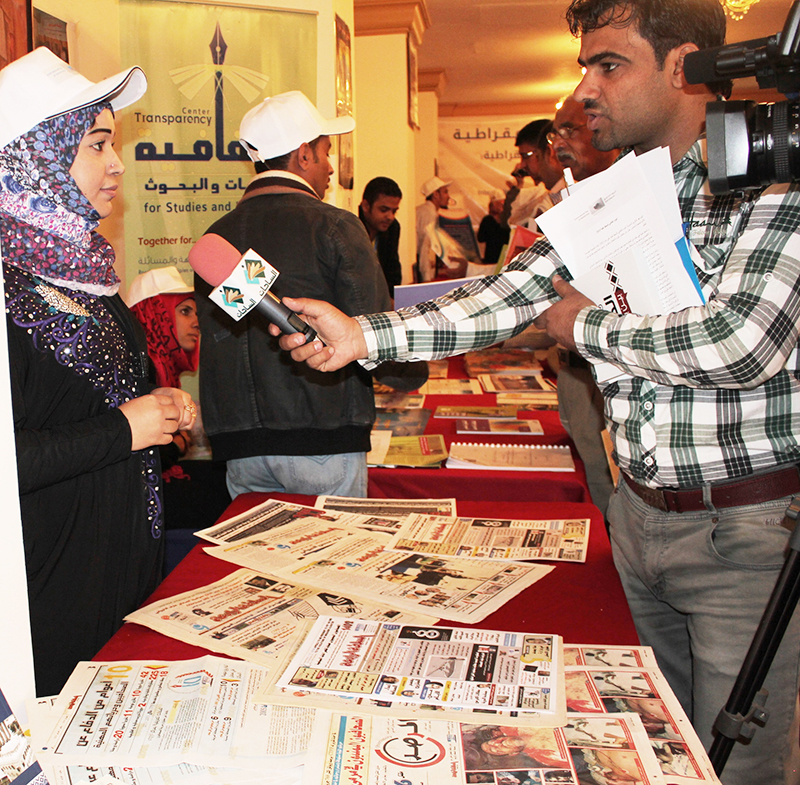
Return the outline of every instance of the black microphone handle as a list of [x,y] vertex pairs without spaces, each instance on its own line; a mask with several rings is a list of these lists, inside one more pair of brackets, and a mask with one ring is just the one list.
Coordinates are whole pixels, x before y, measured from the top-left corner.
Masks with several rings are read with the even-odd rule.
[[262,313],[269,321],[276,324],[284,334],[303,333],[306,337],[305,344],[313,341],[317,336],[316,331],[285,305],[275,295],[268,291],[260,302],[256,304],[255,309]]

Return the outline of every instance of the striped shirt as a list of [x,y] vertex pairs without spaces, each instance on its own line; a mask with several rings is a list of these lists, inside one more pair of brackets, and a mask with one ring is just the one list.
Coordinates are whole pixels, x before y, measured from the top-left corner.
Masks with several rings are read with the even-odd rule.
[[[580,353],[591,361],[612,363],[624,374],[601,384],[606,415],[619,467],[637,482],[654,487],[693,487],[765,471],[781,464],[800,461],[800,372],[797,349],[800,326],[800,188],[795,184],[715,196],[708,189],[705,141],[699,139],[673,168],[680,207],[688,238],[699,252],[694,263],[707,304],[660,316],[619,315],[599,308],[582,309],[575,322],[574,339]],[[490,345],[519,332],[558,298],[549,281],[554,273],[572,278],[547,240],[543,238],[509,264],[501,274],[480,279],[436,300],[395,312],[358,317],[367,341],[370,364],[396,358],[405,360],[441,358]]]

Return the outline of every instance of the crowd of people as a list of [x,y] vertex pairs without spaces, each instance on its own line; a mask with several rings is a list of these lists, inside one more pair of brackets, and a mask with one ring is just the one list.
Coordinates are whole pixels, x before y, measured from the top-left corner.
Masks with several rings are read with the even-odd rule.
[[[714,197],[709,191],[704,129],[706,105],[728,94],[728,83],[689,87],[683,70],[686,55],[725,41],[725,18],[717,0],[571,0],[565,16],[579,42],[583,78],[553,116],[527,123],[515,138],[520,158],[506,195],[493,195],[487,217],[500,229],[528,225],[558,201],[564,186],[604,170],[620,156],[666,147],[670,153],[680,208],[706,304],[663,315],[620,314],[598,307],[570,285],[570,273],[545,237],[501,269],[425,304],[392,311],[392,289],[402,281],[398,256],[400,187],[388,177],[375,177],[364,190],[358,216],[324,202],[331,174],[331,138],[354,130],[351,116],[326,118],[297,90],[266,98],[242,117],[239,137],[255,171],[238,205],[207,228],[243,254],[253,248],[281,272],[275,293],[302,291],[306,298],[283,300],[313,326],[319,338],[283,334],[256,311],[235,323],[209,299],[211,286],[197,276],[193,288],[174,270],[139,276],[122,302],[113,249],[96,229],[111,210],[124,167],[114,148],[118,112],[144,94],[147,79],[136,66],[95,85],[42,48],[0,70],[0,223],[13,411],[37,693],[56,694],[78,660],[91,658],[161,579],[165,522],[162,463],[174,466],[190,447],[199,407],[181,387],[180,374],[199,368],[203,426],[232,496],[249,491],[366,496],[374,379],[400,390],[415,390],[427,379],[427,361],[495,344],[534,324],[571,353],[558,378],[560,413],[586,464],[593,498],[605,513],[616,563],[641,641],[653,647],[661,668],[706,746],[782,565],[792,525],[784,513],[800,486],[800,366],[800,186],[783,183]],[[767,677],[770,718],[753,743],[736,745],[726,768],[726,785],[799,782],[800,619],[795,613]],[[426,280],[449,272],[425,256],[439,212],[448,205],[450,183],[435,176],[424,184],[416,219],[418,265]],[[475,755],[555,756],[523,734],[509,731],[476,744]],[[602,473],[597,438],[607,426],[622,476],[616,489]],[[591,368],[602,361],[618,368],[615,379],[596,381]],[[488,223],[493,257],[502,236]]]

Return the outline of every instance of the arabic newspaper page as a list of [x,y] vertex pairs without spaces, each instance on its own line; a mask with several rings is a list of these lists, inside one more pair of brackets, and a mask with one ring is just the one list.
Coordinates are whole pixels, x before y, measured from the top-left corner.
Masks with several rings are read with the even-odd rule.
[[286,524],[305,520],[318,521],[334,524],[340,527],[355,526],[363,522],[361,515],[342,512],[330,511],[271,499],[241,514],[210,527],[196,532],[197,536],[217,544],[228,544],[259,535]]
[[267,764],[272,770],[291,769],[304,763],[314,710],[258,704],[252,700],[266,674],[263,668],[243,662],[208,656],[194,660],[156,663],[140,662],[80,662],[55,703],[56,722],[48,738],[35,752],[44,765],[124,765],[172,766],[183,763],[262,770]]
[[563,728],[508,727],[500,725],[470,724],[418,718],[388,718],[325,713],[318,714],[311,743],[311,748],[325,752],[311,757],[303,770],[303,785],[389,785],[393,783],[413,783],[417,785],[463,785],[467,783],[490,783],[494,785],[523,785],[527,783],[588,783],[628,782],[640,785],[665,785],[665,780],[637,715],[621,714],[612,716],[574,715]]
[[138,623],[176,639],[269,668],[269,680],[273,679],[302,638],[310,623],[321,615],[383,620],[424,625],[432,625],[438,619],[427,615],[403,613],[365,601],[283,581],[251,570],[240,569],[217,582],[157,601],[128,615],[126,621]]
[[565,719],[561,672],[561,642],[559,636],[443,627],[427,627],[320,617],[278,681],[278,686],[287,689],[298,687],[310,692],[365,697],[392,703],[398,701],[447,708],[482,710],[512,710],[538,724],[560,725]]
[[385,549],[392,536],[384,533],[362,531],[310,520],[300,520],[234,544],[209,548],[205,551],[215,557],[292,582],[388,605],[394,609],[468,623],[477,623],[501,607],[511,598],[549,573],[555,567],[504,561],[467,559],[445,556],[434,557],[421,554],[392,552]]
[[[634,712],[639,715],[662,770],[669,785],[704,785],[719,782],[705,751],[683,710],[659,670],[619,666],[613,667],[565,666],[567,712],[594,713],[614,715],[619,712]],[[637,649],[631,649],[631,656],[622,655],[622,650],[609,647],[581,647],[583,658],[592,659],[599,653],[601,658],[613,660],[624,656],[624,662],[629,663],[639,656]]]
[[322,496],[318,496],[314,506],[320,509],[360,514],[368,517],[361,528],[392,533],[398,529],[405,516],[412,513],[456,516],[456,499],[380,499]]
[[401,527],[388,546],[390,550],[409,551],[433,555],[446,555],[472,559],[529,560],[540,559],[585,562],[591,519],[547,520],[508,520],[488,518],[468,518],[410,514],[403,521]]

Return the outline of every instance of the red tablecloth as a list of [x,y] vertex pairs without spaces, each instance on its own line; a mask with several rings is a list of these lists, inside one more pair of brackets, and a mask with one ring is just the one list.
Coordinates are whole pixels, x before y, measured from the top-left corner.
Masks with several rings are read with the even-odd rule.
[[[576,473],[502,471],[496,470],[485,471],[441,468],[386,468],[370,467],[369,472],[368,497],[376,498],[455,498],[459,501],[491,501],[498,499],[515,502],[590,502],[583,465],[573,447]],[[431,416],[425,430],[425,434],[442,434],[448,449],[452,441],[513,442],[527,444],[572,444],[561,424],[557,411],[520,412],[520,419],[539,419],[544,431],[544,436],[515,436],[506,434],[473,436],[455,434],[455,419],[435,418]],[[435,412],[436,406],[496,406],[496,394],[478,395],[425,395],[425,408]],[[461,356],[450,359],[448,378],[467,378]]]
[[[591,517],[591,528],[588,558],[585,564],[557,563],[553,571],[482,622],[480,627],[561,634],[568,643],[637,644],[638,640],[618,576],[613,565],[609,544],[601,515],[593,505],[578,503],[479,501],[458,503],[458,513],[463,516],[532,519]],[[203,649],[172,639],[136,624],[125,624],[96,656],[96,660],[153,659],[167,660],[192,658],[209,652]],[[199,544],[160,585],[149,601],[171,596],[215,581],[237,569],[235,565],[207,556]],[[238,514],[268,498],[266,494],[244,494],[233,501],[223,518]],[[298,503],[313,504],[312,498],[285,494],[270,494],[270,496]]]

